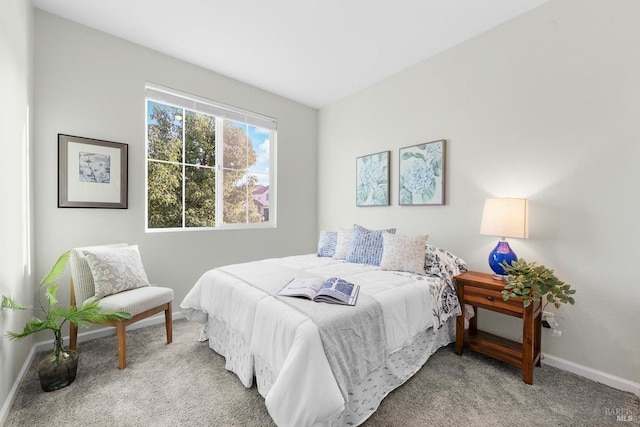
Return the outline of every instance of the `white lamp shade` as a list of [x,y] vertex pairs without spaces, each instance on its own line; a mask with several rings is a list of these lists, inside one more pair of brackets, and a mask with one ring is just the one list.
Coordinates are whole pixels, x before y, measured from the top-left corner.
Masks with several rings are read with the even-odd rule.
[[523,238],[528,238],[528,200],[517,198],[497,198],[493,199],[486,199],[485,201],[480,231],[480,234],[504,237]]

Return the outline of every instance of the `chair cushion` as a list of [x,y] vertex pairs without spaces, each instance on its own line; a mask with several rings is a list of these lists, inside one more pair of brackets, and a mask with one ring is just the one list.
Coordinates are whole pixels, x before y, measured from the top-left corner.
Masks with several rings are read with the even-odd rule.
[[173,301],[174,295],[173,289],[151,285],[103,297],[99,302],[101,310],[106,311],[124,311],[129,313],[133,316],[159,306]]
[[85,250],[84,253],[90,268],[93,278],[95,289],[95,297],[100,298],[117,293],[142,287],[149,286],[149,282],[141,260],[137,245],[121,248],[105,248]]

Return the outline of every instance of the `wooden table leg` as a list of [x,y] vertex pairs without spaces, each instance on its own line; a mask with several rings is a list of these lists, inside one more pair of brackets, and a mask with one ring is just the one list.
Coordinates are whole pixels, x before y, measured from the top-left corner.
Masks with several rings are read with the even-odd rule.
[[457,317],[456,322],[456,343],[455,348],[456,354],[461,355],[463,351],[464,331],[464,309],[463,313]]
[[523,381],[528,384],[532,384],[533,374],[534,346],[534,337],[536,336],[535,323],[533,312],[533,308],[531,305],[526,308],[523,317],[523,352],[522,369]]

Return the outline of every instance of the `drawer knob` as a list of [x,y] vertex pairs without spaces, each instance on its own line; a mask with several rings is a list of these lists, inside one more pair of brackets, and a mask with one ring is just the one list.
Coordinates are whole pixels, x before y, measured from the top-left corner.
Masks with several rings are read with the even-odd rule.
[[487,300],[492,301],[494,300],[494,297],[492,296],[487,296]]

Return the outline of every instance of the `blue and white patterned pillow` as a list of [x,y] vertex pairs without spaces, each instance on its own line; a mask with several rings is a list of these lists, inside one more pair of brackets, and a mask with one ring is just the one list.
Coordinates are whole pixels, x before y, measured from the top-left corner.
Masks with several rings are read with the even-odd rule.
[[353,234],[350,248],[346,258],[346,262],[354,263],[367,264],[379,266],[383,255],[383,239],[382,234],[386,232],[395,234],[396,229],[392,228],[384,230],[370,230],[355,223],[352,230]]
[[449,251],[426,244],[425,249],[425,270],[427,274],[450,278],[452,280],[455,275],[468,271],[466,262]]
[[322,257],[333,257],[335,253],[336,249],[337,239],[337,232],[325,231],[321,231],[320,234],[318,243],[317,256]]

